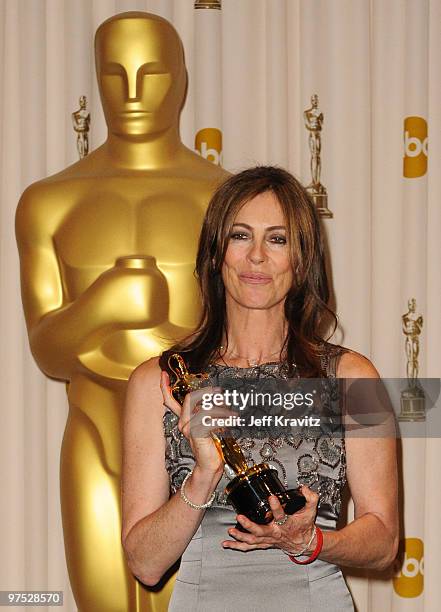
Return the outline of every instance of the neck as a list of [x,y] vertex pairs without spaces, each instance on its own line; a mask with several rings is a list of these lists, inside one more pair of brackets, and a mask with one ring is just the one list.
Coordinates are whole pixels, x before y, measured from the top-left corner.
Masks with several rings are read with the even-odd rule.
[[287,333],[287,324],[284,313],[284,303],[281,302],[268,309],[257,309],[245,308],[231,301],[227,297],[226,310],[228,326],[228,341],[224,338],[222,344],[225,348],[223,352],[225,356],[246,361],[255,361],[260,363],[264,361],[277,361]]
[[177,126],[172,126],[162,132],[149,135],[143,135],[139,137],[130,137],[109,133],[105,145],[106,150],[108,155],[115,165],[132,169],[151,170],[166,168],[176,162],[176,157],[183,148],[179,135]]

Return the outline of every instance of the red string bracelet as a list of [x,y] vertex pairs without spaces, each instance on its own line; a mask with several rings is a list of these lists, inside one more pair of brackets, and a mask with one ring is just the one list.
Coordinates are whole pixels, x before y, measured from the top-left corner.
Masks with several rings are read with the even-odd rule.
[[316,531],[317,541],[316,546],[310,557],[305,560],[301,561],[297,560],[297,558],[289,554],[289,559],[293,562],[297,564],[308,564],[315,560],[321,552],[323,545],[323,533],[320,528],[316,524]]

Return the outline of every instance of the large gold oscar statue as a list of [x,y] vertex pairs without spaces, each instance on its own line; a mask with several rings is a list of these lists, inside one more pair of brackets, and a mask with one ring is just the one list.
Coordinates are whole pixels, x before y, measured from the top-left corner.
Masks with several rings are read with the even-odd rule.
[[50,377],[68,381],[69,414],[61,451],[61,497],[66,556],[74,596],[81,612],[120,612],[166,609],[172,584],[153,596],[127,570],[120,541],[120,419],[127,379],[133,368],[194,327],[200,312],[197,286],[193,274],[198,237],[206,206],[216,185],[229,175],[185,147],[180,140],[178,122],[187,84],[182,44],[174,28],[165,20],[152,14],[133,12],[114,16],[99,27],[95,41],[97,74],[108,131],[107,142],[83,159],[55,175],[30,186],[19,201],[16,229],[21,263],[22,296],[32,352],[41,369]]

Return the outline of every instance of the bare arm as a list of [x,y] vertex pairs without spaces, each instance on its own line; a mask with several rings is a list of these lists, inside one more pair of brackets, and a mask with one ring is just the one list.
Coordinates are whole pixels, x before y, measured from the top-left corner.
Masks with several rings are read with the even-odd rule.
[[[323,547],[320,558],[331,563],[348,566],[376,569],[384,569],[392,563],[397,553],[398,545],[398,484],[396,450],[396,441],[394,437],[389,438],[385,437],[377,438],[349,436],[346,439],[347,480],[354,503],[354,521],[338,531],[325,531]],[[367,359],[356,353],[346,353],[340,359],[338,376],[344,378],[378,378],[378,373]]]
[[[167,570],[183,553],[203,518],[204,510],[195,510],[185,503],[178,492],[169,499],[169,480],[165,465],[165,442],[162,420],[164,410],[162,394],[160,388],[160,370],[157,357],[138,367],[130,378],[123,421],[122,521],[122,541],[129,567],[136,577],[149,586],[156,584]],[[192,474],[186,485],[187,496],[197,505],[205,503],[219,480],[222,472],[202,469],[197,463]]]

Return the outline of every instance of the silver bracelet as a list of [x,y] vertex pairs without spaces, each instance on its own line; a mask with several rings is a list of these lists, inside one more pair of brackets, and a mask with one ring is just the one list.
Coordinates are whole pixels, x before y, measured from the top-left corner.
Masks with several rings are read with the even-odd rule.
[[194,470],[191,470],[186,476],[183,481],[180,490],[180,495],[184,502],[194,509],[198,510],[207,508],[211,506],[215,498],[215,491],[213,491],[208,501],[204,504],[199,505],[194,503],[189,500],[185,493],[185,484],[192,474]]
[[293,554],[283,549],[281,549],[286,555],[296,557],[302,556],[307,550],[311,544],[316,534],[316,525],[314,524],[313,532],[309,542],[308,543],[301,551],[295,554]]

